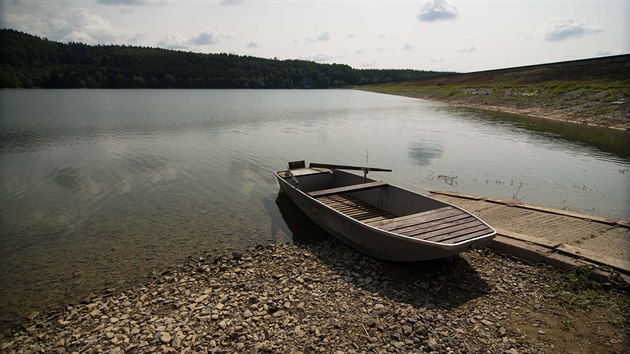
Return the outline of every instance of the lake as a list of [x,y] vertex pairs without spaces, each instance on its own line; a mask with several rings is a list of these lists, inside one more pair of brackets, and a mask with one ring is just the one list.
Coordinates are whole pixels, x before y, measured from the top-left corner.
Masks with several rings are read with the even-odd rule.
[[428,101],[350,90],[0,90],[0,323],[3,327],[32,310],[64,304],[105,288],[118,288],[147,279],[153,271],[160,271],[191,256],[225,250],[240,250],[259,244],[294,242],[325,236],[302,216],[280,192],[272,173],[293,160],[374,166],[394,169],[392,173],[370,173],[371,177],[424,193],[430,190],[450,190],[622,218],[630,220],[630,135],[626,132],[454,107]]

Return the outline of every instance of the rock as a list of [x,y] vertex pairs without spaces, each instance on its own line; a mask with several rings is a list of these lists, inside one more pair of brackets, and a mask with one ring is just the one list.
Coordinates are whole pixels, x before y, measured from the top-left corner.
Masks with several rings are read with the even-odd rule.
[[494,323],[490,321],[483,319],[482,318],[481,323],[482,323],[486,326],[489,327],[493,327],[494,325]]
[[167,332],[161,332],[159,336],[160,341],[163,343],[167,343],[171,342],[172,338],[171,334]]
[[432,350],[434,350],[434,351],[439,349],[439,345],[436,339],[432,337],[430,337],[427,342],[427,346]]
[[204,301],[208,296],[208,294],[205,294],[198,296],[195,300],[194,299],[195,303],[199,303]]
[[[553,351],[562,344],[542,329],[554,313],[564,313],[554,301],[543,301],[561,295],[550,284],[560,284],[559,276],[545,268],[538,268],[483,250],[470,251],[448,264],[434,263],[422,265],[422,272],[413,265],[396,265],[373,260],[332,240],[306,246],[279,245],[243,252],[241,257],[208,255],[192,258],[181,266],[166,272],[159,272],[146,284],[120,292],[91,297],[89,302],[65,307],[65,311],[48,314],[43,312],[16,329],[0,343],[1,352],[61,352],[65,351],[110,353],[245,352],[320,352],[324,353],[401,352],[536,353]],[[601,334],[603,341],[590,343],[597,352],[623,352],[621,337],[627,329],[620,327],[614,337]],[[612,302],[606,314],[615,323],[624,323],[618,304]],[[533,293],[544,305],[542,314],[529,305]],[[585,311],[574,309],[576,318],[585,318]],[[526,335],[533,328],[543,339]],[[532,327],[522,330],[519,323],[530,323]],[[577,335],[576,342],[585,343]]]
[[34,319],[39,315],[39,311],[32,311],[32,313],[31,311],[27,317],[29,320],[33,320]]
[[413,330],[411,326],[407,325],[403,325],[402,327],[402,331],[405,336],[407,336],[411,334]]

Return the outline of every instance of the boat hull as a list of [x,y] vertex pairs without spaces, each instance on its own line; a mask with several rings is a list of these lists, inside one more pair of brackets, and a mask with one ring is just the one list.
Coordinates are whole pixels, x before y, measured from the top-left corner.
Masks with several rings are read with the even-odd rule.
[[275,174],[281,189],[298,208],[320,227],[339,240],[363,253],[382,260],[401,262],[411,262],[450,257],[475,247],[483,246],[489,243],[492,237],[486,237],[480,238],[474,242],[468,242],[460,244],[444,244],[400,235],[373,227],[353,218],[343,214],[312,197],[303,191],[296,188],[284,178],[277,173]]

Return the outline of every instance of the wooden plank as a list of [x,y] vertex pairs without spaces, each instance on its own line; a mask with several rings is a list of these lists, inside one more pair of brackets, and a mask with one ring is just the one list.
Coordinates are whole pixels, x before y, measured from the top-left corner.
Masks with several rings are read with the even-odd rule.
[[318,198],[318,200],[347,216],[348,216],[360,221],[366,220],[377,221],[384,220],[393,217],[392,215],[370,204],[358,199],[347,196],[335,195],[330,195],[332,196]]
[[486,229],[487,229],[487,226],[483,224],[478,224],[477,226],[465,228],[447,233],[437,234],[439,235],[433,235],[427,238],[424,234],[416,236],[414,237],[434,242],[443,242],[455,237],[469,234]]
[[327,189],[309,192],[307,194],[315,198],[336,194],[351,192],[355,191],[364,190],[382,187],[387,186],[386,182],[379,181],[370,182],[354,185]]
[[388,222],[383,224],[383,225],[374,225],[377,227],[384,226],[385,224],[389,224],[391,222],[400,222],[415,218],[416,217],[420,215],[430,215],[430,214],[452,209],[452,207],[448,206],[440,208],[431,210],[423,212],[406,215],[394,218],[395,219],[388,220]]
[[332,207],[336,210],[341,211],[350,211],[348,212],[355,211],[359,211],[366,210],[368,209],[364,207],[354,206],[344,205],[342,206],[338,206]]
[[413,217],[403,217],[391,219],[381,225],[376,226],[386,231],[390,231],[414,225],[443,219],[463,213],[461,210],[450,207],[446,208],[442,208],[427,212],[413,214]]
[[466,214],[460,214],[445,219],[439,220],[432,222],[415,225],[407,227],[400,229],[393,230],[392,232],[408,235],[414,234],[425,233],[435,231],[445,228],[475,221],[478,221],[473,217]]
[[326,198],[330,198],[330,200],[334,202],[339,203],[350,205],[371,205],[359,199],[352,197],[348,195],[331,195]]
[[372,223],[380,221],[389,219],[393,217],[391,214],[386,214],[386,215],[360,220],[364,223],[369,225]]
[[387,215],[388,214],[384,212],[379,210],[375,210],[373,211],[372,211],[364,213],[357,215],[354,216],[355,219],[359,220],[372,218],[374,217]]
[[434,230],[422,232],[423,231],[412,231],[403,234],[405,235],[414,237],[419,236],[423,239],[427,239],[439,237],[450,233],[475,227],[483,224],[475,219],[474,220],[459,224],[453,225],[446,225],[447,227],[434,228]]
[[355,217],[366,215],[375,214],[380,215],[381,213],[380,211],[376,210],[357,210],[353,211],[342,213],[348,216]]
[[315,163],[311,163],[308,165],[312,168],[326,168],[335,169],[350,170],[375,171],[388,172],[392,172],[392,170],[390,169],[371,167],[356,166],[340,165],[333,164]]
[[358,206],[363,204],[350,201],[324,201],[325,204],[332,207],[337,208],[349,208]]
[[486,229],[475,232],[457,237],[446,240],[444,243],[451,244],[462,242],[469,240],[489,234],[491,230],[487,228]]
[[371,211],[377,208],[361,207],[342,207],[340,208],[336,207],[335,210],[345,213],[351,213]]

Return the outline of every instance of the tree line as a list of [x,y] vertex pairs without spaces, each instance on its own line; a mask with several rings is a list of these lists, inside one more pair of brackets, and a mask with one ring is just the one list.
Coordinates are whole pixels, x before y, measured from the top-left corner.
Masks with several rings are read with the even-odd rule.
[[403,81],[449,74],[444,72],[409,70],[356,69],[343,64],[323,64],[302,60],[278,60],[228,54],[205,54],[156,48],[119,45],[88,45],[80,43],[59,43],[10,29],[0,29],[0,87],[5,88],[293,88],[327,88]]

